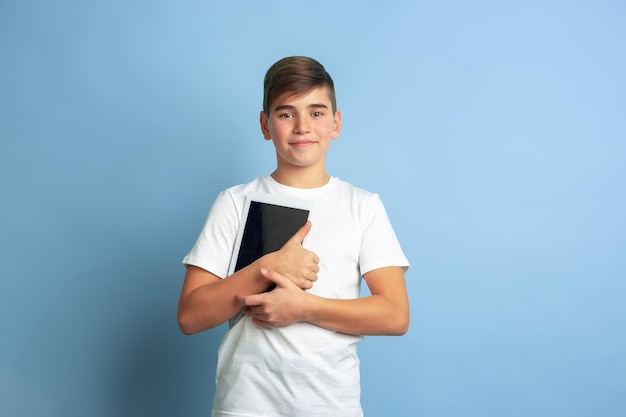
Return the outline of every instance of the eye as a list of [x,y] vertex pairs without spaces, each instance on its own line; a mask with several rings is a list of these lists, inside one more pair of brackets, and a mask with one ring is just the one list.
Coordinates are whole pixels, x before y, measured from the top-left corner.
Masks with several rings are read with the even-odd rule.
[[313,112],[312,115],[314,117],[320,117],[324,115],[324,113],[317,111],[315,112]]
[[293,114],[289,113],[282,113],[278,115],[278,118],[285,119],[293,118],[294,116]]

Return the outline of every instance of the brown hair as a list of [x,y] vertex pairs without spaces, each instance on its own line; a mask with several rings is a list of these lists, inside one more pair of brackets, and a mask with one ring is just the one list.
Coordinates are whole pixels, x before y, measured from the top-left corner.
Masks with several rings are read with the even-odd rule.
[[286,93],[296,96],[304,94],[318,87],[327,87],[330,100],[332,104],[333,113],[336,112],[337,107],[333,80],[323,66],[316,60],[308,57],[300,56],[293,56],[281,59],[272,65],[268,70],[264,79],[264,87],[263,110],[266,115],[269,115],[270,107],[274,100]]

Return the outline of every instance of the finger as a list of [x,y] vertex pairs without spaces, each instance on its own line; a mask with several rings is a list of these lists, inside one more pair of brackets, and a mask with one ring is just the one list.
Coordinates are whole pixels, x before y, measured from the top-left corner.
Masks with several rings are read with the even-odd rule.
[[242,297],[241,300],[243,304],[249,307],[254,306],[262,305],[265,297],[264,293],[261,294],[251,295],[250,296]]
[[246,305],[246,300],[247,296],[237,295],[236,298],[237,301],[242,304]]
[[280,287],[287,287],[295,284],[289,279],[283,276],[275,271],[270,271],[264,268],[261,271],[262,276],[275,284]]
[[307,221],[289,240],[288,242],[294,242],[300,244],[301,244],[304,239],[307,235],[311,229],[312,225],[310,221]]
[[253,317],[252,319],[253,323],[259,326],[260,327],[268,329],[272,327],[270,323],[265,321],[263,321]]

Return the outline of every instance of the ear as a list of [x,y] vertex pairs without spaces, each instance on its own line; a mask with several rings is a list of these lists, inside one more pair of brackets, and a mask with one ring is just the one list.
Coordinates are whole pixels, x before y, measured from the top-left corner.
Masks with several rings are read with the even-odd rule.
[[271,134],[269,128],[269,122],[267,116],[264,111],[260,111],[260,125],[263,135],[266,140],[271,140]]
[[341,114],[339,110],[338,109],[335,113],[334,118],[334,122],[333,120],[334,125],[331,137],[333,138],[331,139],[338,139],[341,129]]

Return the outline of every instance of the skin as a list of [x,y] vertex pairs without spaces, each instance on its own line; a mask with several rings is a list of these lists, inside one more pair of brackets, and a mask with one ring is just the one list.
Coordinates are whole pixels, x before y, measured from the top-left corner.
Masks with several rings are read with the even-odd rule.
[[[370,296],[349,300],[330,299],[316,296],[302,290],[311,288],[317,279],[319,257],[302,246],[302,241],[314,225],[308,222],[280,250],[266,255],[227,278],[222,279],[198,267],[188,266],[179,303],[178,318],[180,329],[186,334],[193,334],[222,324],[243,309],[255,324],[264,328],[284,326],[303,321],[334,331],[359,335],[403,335],[409,328],[409,304],[402,267],[387,267],[371,271],[363,276],[370,291]],[[276,150],[277,167],[271,176],[278,182],[291,187],[312,188],[323,186],[331,179],[326,170],[326,154],[332,140],[338,139],[341,128],[341,115],[339,111],[333,112],[327,89],[320,86],[300,96],[281,96],[273,102],[268,115],[261,111],[260,124],[264,139],[272,141]],[[272,283],[277,285],[272,292],[264,292]]]
[[261,270],[269,268],[275,271],[282,271],[283,276],[289,280],[301,290],[311,288],[317,277],[319,258],[314,253],[303,248],[301,242],[311,229],[311,223],[307,222],[280,250],[266,255],[246,267],[223,279],[201,268],[188,265],[179,301],[178,310],[178,323],[181,330],[184,334],[194,334],[218,326],[233,317],[246,306],[244,302],[245,296],[263,292],[270,286],[271,282],[261,274]]
[[272,175],[275,180],[285,185],[301,188],[312,188],[319,187],[327,183],[330,177],[326,171],[326,154],[332,140],[338,139],[341,128],[341,113],[337,111],[333,113],[331,104],[326,88],[316,88],[304,96],[298,97],[283,96],[278,98],[270,109],[269,116],[261,111],[260,118],[261,129],[265,140],[272,140],[276,150],[277,164],[277,169]]

